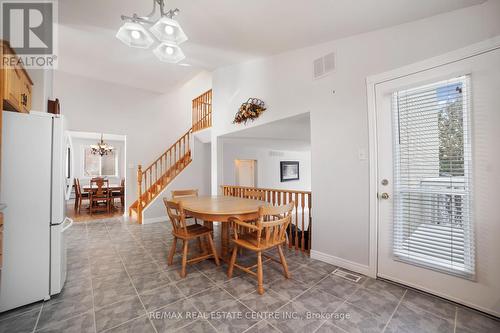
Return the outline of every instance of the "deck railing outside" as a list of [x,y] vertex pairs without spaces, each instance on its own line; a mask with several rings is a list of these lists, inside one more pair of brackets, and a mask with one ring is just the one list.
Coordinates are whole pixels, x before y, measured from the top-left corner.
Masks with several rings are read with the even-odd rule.
[[311,208],[312,208],[311,191],[302,191],[279,189],[258,188],[227,185],[223,185],[222,188],[223,195],[239,197],[243,198],[248,197],[247,192],[249,190],[256,191],[264,193],[264,200],[274,205],[282,205],[294,201],[294,207],[292,213],[292,221],[290,226],[287,231],[287,239],[288,247],[302,252],[309,253],[311,246],[312,218]]

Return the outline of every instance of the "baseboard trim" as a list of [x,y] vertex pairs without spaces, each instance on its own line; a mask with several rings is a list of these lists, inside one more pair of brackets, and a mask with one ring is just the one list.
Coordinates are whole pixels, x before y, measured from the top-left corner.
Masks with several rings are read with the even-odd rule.
[[328,254],[313,250],[311,250],[310,255],[312,259],[316,259],[336,266],[350,270],[354,272],[369,276],[370,276],[370,271],[369,266],[364,265],[354,262],[341,258],[333,256]]
[[143,220],[143,224],[149,224],[153,223],[164,222],[168,221],[168,217],[164,216],[159,216],[161,217],[145,218]]

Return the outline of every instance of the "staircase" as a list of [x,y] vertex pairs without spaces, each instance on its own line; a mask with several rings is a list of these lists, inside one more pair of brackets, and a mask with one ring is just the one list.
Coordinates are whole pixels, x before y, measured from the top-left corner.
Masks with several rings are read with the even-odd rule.
[[193,126],[171,146],[158,158],[145,169],[143,171],[141,165],[138,166],[137,177],[137,199],[129,208],[129,216],[135,216],[141,225],[143,221],[143,212],[182,171],[192,162],[191,145],[193,133],[200,130],[211,127],[212,119],[211,99],[212,93],[210,90],[193,100]]

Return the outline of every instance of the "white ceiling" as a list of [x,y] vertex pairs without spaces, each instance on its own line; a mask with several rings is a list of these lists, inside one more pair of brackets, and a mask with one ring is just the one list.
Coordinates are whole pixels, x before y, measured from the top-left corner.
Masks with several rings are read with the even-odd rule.
[[136,13],[143,16],[150,12],[153,0],[59,0],[59,67],[62,71],[159,92],[164,92],[196,75],[201,70],[212,70],[218,67],[316,44],[403,23],[481,3],[486,0],[291,0],[191,0],[187,1],[175,0],[167,1],[167,8],[179,7],[182,11],[177,18],[189,38],[182,46],[187,58],[185,62],[193,66],[187,67],[162,63],[148,50],[128,48],[114,37],[122,23],[119,15]]

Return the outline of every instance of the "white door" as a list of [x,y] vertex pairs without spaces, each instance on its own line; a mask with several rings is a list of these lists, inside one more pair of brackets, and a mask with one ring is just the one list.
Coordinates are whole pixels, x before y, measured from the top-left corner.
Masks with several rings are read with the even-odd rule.
[[375,91],[377,116],[378,156],[378,276],[418,288],[498,316],[500,315],[500,208],[500,50],[497,49],[456,62],[378,84]]
[[236,182],[237,186],[250,187],[256,187],[256,160],[235,160],[236,174]]

